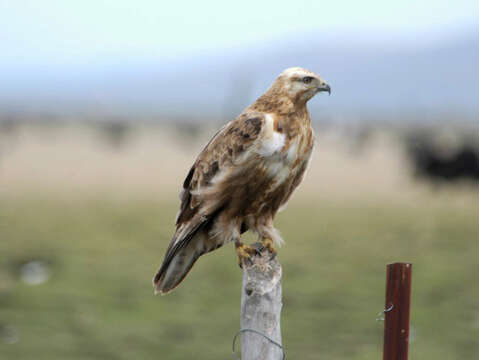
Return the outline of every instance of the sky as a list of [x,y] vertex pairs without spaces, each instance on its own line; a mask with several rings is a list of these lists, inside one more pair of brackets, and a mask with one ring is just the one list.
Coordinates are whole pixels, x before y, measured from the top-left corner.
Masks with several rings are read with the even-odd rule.
[[117,59],[152,59],[169,60],[194,54],[226,51],[233,48],[244,47],[299,34],[312,33],[331,38],[347,33],[364,34],[364,39],[379,40],[392,35],[412,44],[422,39],[433,40],[466,31],[479,24],[479,1],[422,0],[414,1],[400,0],[324,1],[288,0],[261,1],[255,0],[229,1],[221,0],[179,1],[144,0],[140,1],[111,0],[0,0],[0,64],[14,66],[38,64],[63,65],[68,66],[96,62],[108,62]]
[[[61,109],[122,114],[127,110],[190,116],[195,108],[221,115],[230,107],[235,111],[254,100],[283,69],[292,66],[302,66],[318,72],[334,85],[334,95],[320,102],[322,109],[334,114],[372,108],[394,110],[419,109],[478,113],[479,107],[475,95],[479,74],[477,67],[479,54],[479,0],[261,0],[204,0],[200,1],[126,0],[0,0],[0,111],[57,111]],[[461,86],[450,89],[450,79]],[[361,84],[362,91],[357,91],[355,84]]]

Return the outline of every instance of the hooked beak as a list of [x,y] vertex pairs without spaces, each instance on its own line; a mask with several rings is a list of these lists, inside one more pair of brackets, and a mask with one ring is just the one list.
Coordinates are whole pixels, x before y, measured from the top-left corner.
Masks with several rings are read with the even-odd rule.
[[329,96],[331,93],[331,89],[329,85],[327,83],[323,82],[317,89],[319,89],[316,91],[321,92],[328,92]]

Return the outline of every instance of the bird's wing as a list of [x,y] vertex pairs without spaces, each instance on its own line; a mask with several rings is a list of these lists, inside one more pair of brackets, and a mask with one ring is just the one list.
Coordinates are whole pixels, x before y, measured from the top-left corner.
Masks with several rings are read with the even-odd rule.
[[191,168],[183,184],[183,188],[180,195],[181,203],[180,210],[176,222],[176,231],[167,250],[163,263],[153,281],[157,290],[163,293],[171,290],[181,281],[199,256],[208,250],[204,248],[199,231],[210,223],[222,209],[224,205],[240,195],[234,193],[239,189],[245,188],[250,178],[255,177],[261,160],[274,154],[281,149],[284,143],[284,135],[274,132],[274,118],[270,115],[252,112],[245,112],[236,119],[227,124],[218,131],[202,151]]
[[223,206],[226,200],[225,196],[230,194],[228,187],[238,186],[246,173],[250,174],[260,159],[271,155],[280,149],[284,143],[284,135],[274,132],[274,119],[272,115],[254,112],[245,112],[238,117],[221,128],[204,148],[191,168],[183,184],[183,188],[180,194],[181,206],[176,222],[177,230],[170,244],[170,248],[183,239],[187,240],[192,232],[198,229],[200,225],[208,221],[215,212]]
[[183,188],[180,195],[181,203],[180,211],[177,218],[176,223],[178,230],[183,225],[196,217],[207,218],[223,205],[224,200],[220,194],[225,191],[224,184],[233,183],[235,179],[241,176],[250,169],[251,164],[255,159],[275,149],[267,149],[268,143],[268,128],[273,126],[271,116],[260,113],[246,112],[227,124],[219,130],[201,152],[190,170],[183,184]]

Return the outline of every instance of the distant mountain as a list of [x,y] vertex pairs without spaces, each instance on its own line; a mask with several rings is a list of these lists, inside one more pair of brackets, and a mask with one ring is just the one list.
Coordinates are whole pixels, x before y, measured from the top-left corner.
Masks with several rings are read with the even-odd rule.
[[280,71],[291,66],[302,66],[318,72],[332,85],[332,96],[312,100],[311,105],[315,112],[337,119],[365,112],[394,115],[417,111],[433,113],[454,112],[474,114],[479,111],[478,91],[479,77],[479,31],[467,36],[446,40],[440,44],[396,46],[393,39],[387,44],[362,43],[353,38],[322,39],[318,36],[290,37],[280,42],[263,43],[250,48],[235,48],[221,53],[202,55],[167,63],[159,61],[133,61],[110,64],[93,63],[78,67],[43,67],[0,70],[0,105],[2,109],[36,111],[77,111],[89,114],[102,113],[111,115],[156,114],[171,117],[204,118],[230,118],[262,93]]

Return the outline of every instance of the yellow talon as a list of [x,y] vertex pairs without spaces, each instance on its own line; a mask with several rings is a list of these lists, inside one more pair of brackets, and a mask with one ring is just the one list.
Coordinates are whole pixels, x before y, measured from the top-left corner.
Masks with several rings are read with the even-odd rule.
[[261,241],[263,248],[267,249],[271,254],[276,254],[276,249],[275,251],[273,240],[269,238],[263,238]]
[[255,254],[258,252],[257,251],[254,247],[245,245],[241,243],[236,245],[236,251],[238,258],[238,263],[241,269],[243,265],[243,262],[247,261],[251,261],[251,257]]

